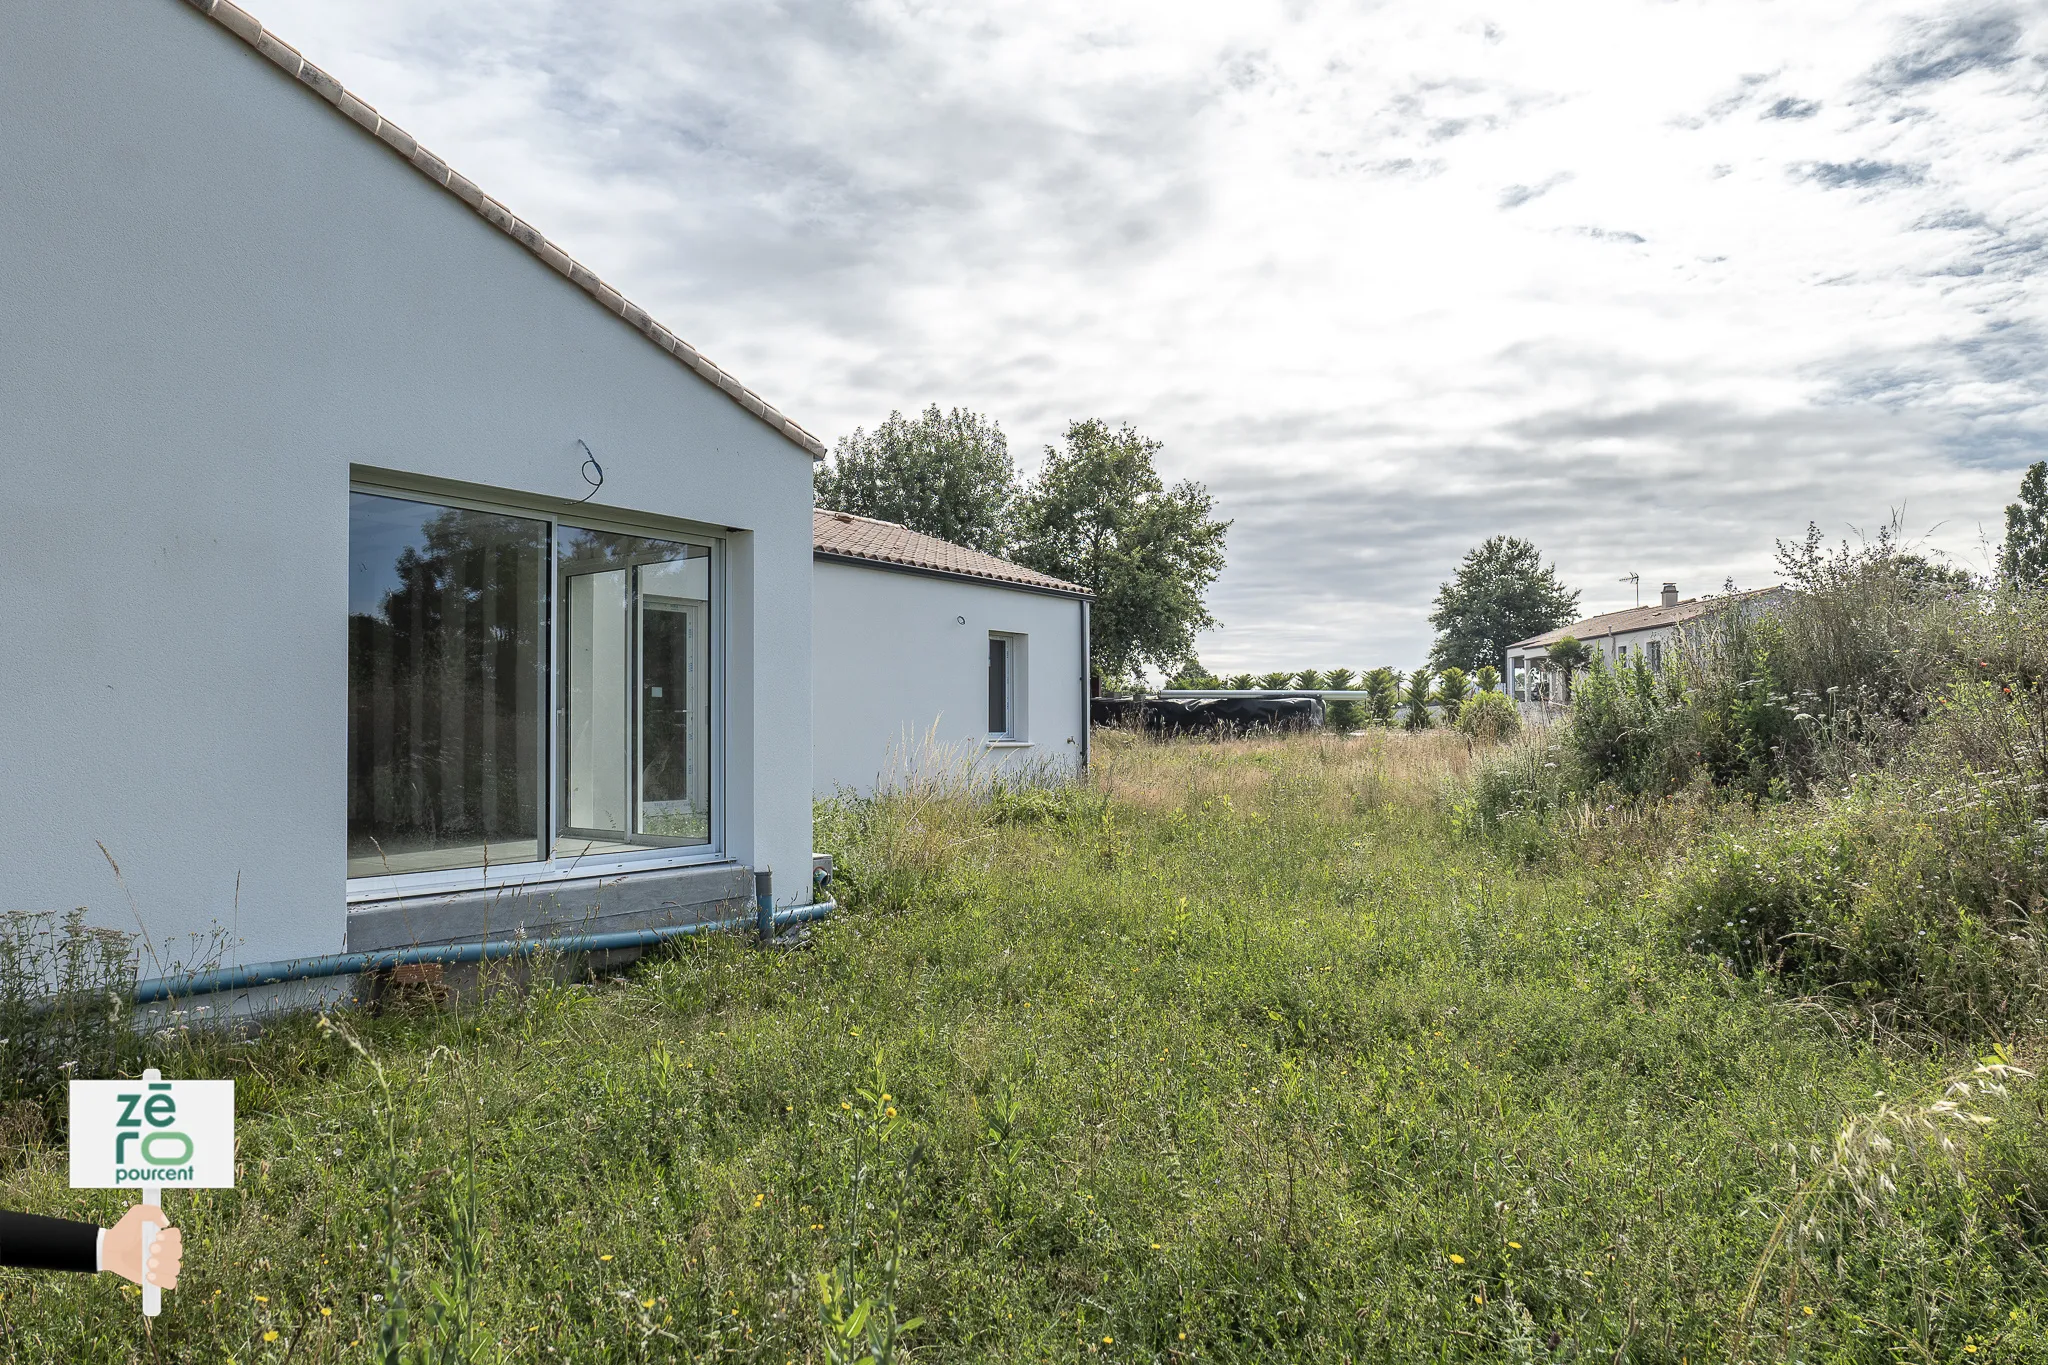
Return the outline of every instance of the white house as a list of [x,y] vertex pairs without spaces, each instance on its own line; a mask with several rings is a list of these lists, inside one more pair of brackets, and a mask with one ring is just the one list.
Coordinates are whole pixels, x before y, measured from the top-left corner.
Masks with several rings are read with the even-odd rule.
[[1782,589],[1774,587],[1728,596],[1680,599],[1675,582],[1664,582],[1659,603],[1593,616],[1508,646],[1508,689],[1517,702],[1561,702],[1567,700],[1562,671],[1547,662],[1550,648],[1568,636],[1577,639],[1612,668],[1643,660],[1653,672],[1663,672],[1667,658],[1689,626],[1711,611],[1740,601],[1746,610],[1768,604]]
[[396,950],[461,944],[485,956],[561,934],[643,936],[752,913],[755,870],[772,870],[785,908],[811,900],[811,483],[819,442],[226,0],[42,0],[7,6],[0,35],[0,435],[4,642],[0,652],[0,909],[90,907],[95,922],[147,932],[146,978],[203,956],[189,942],[224,937],[221,987],[303,978],[313,990]]
[[820,509],[814,513],[812,780],[818,794],[864,793],[942,771],[958,776],[1054,776],[1079,772],[1087,760],[1090,593],[1072,584],[886,521]]

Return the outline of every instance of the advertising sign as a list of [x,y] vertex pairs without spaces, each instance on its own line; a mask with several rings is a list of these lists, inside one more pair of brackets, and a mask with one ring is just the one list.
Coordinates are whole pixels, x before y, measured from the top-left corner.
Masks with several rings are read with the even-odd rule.
[[74,1188],[155,1188],[159,1189],[230,1188],[234,1185],[234,1081],[168,1081],[147,1077],[134,1081],[75,1081],[70,1084],[70,1185]]

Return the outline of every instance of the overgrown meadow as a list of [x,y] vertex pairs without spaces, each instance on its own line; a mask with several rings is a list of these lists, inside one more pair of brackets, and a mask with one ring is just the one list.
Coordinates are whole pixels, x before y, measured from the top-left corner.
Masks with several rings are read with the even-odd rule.
[[[737,936],[701,940],[594,982],[534,981],[456,1004],[281,1021],[248,1040],[198,1033],[153,1040],[170,1073],[237,1080],[243,1171],[236,1191],[173,1196],[188,1273],[151,1332],[115,1280],[0,1271],[0,1342],[13,1360],[852,1361],[879,1355],[918,1361],[1969,1361],[2048,1359],[2048,1130],[2022,1038],[1983,1066],[1992,1038],[1901,1037],[1846,1023],[1786,980],[1694,943],[1664,903],[1679,830],[1648,814],[1579,857],[1474,836],[1458,810],[1475,747],[1464,735],[1375,733],[1169,744],[1105,734],[1088,786],[973,797],[942,786],[820,808],[819,845],[838,855],[841,913],[801,952],[758,952]],[[18,1137],[0,1184],[0,1205],[113,1221],[119,1198],[66,1190],[62,1145]]]

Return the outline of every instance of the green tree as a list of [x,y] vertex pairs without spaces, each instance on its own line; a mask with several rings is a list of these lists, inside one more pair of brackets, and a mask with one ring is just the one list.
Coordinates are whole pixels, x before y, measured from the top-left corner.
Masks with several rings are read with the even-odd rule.
[[1213,499],[1201,484],[1186,480],[1168,487],[1155,470],[1153,457],[1161,445],[1126,425],[1114,430],[1098,419],[1070,423],[1062,447],[1048,447],[1039,476],[1017,499],[1012,557],[1024,565],[1086,587],[1096,595],[1091,610],[1091,644],[1098,669],[1136,673],[1147,661],[1166,669],[1191,653],[1197,631],[1217,624],[1204,605],[1204,594],[1224,565],[1224,541],[1230,522],[1212,518]]
[[1304,669],[1295,675],[1294,685],[1301,690],[1320,690],[1324,685],[1322,676],[1316,669]]
[[1257,686],[1263,690],[1273,691],[1286,690],[1290,685],[1293,675],[1285,672],[1270,672],[1260,675],[1257,681]]
[[2006,532],[2001,552],[2000,573],[2007,583],[2018,586],[2038,587],[2048,582],[2048,461],[2037,461],[2029,467],[2022,479],[2018,501],[2006,507]]
[[1412,732],[1431,728],[1433,723],[1430,708],[1434,695],[1431,687],[1432,675],[1429,666],[1423,665],[1410,674],[1404,697],[1405,706],[1404,727]]
[[1222,685],[1217,677],[1203,666],[1197,657],[1192,655],[1167,679],[1166,687],[1174,689],[1214,689]]
[[894,410],[871,434],[860,428],[837,442],[832,460],[814,472],[814,502],[822,507],[885,520],[986,553],[1001,554],[1007,550],[1010,515],[1016,493],[1016,476],[1004,433],[993,420],[958,407],[943,413],[935,403],[914,419]]
[[[1359,701],[1340,699],[1328,702],[1325,725],[1340,732],[1348,732],[1359,728],[1365,721],[1365,710]],[[1346,667],[1323,671],[1322,682],[1327,689],[1335,691],[1353,690],[1354,672]]]
[[1241,691],[1255,689],[1255,680],[1252,674],[1246,673],[1238,673],[1230,676],[1226,683],[1227,689]]
[[1480,692],[1497,692],[1502,690],[1502,680],[1500,671],[1491,665],[1486,665],[1477,670],[1475,681]]
[[1591,649],[1571,635],[1565,635],[1547,649],[1547,660],[1562,672],[1563,701],[1571,701],[1572,678],[1576,672],[1588,666],[1593,654]]
[[1375,724],[1390,726],[1393,722],[1398,708],[1401,673],[1386,666],[1369,670],[1363,681],[1363,687],[1370,695],[1366,705],[1369,718]]
[[1471,693],[1470,682],[1464,670],[1455,666],[1444,669],[1441,675],[1436,695],[1447,719],[1455,719],[1464,702]]
[[1438,633],[1429,658],[1433,668],[1506,667],[1506,649],[1512,643],[1568,624],[1575,616],[1580,593],[1561,584],[1554,566],[1544,567],[1533,543],[1514,537],[1497,534],[1466,553],[1452,581],[1441,585],[1430,621]]

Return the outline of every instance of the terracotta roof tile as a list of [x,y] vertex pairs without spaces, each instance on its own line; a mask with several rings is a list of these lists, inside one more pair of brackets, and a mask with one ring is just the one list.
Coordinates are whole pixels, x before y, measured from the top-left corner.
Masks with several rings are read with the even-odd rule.
[[1093,596],[1088,590],[991,555],[911,530],[898,524],[821,508],[814,510],[814,551],[821,556],[872,561],[956,576],[1003,582],[1042,591],[1085,597]]
[[340,84],[335,78],[310,63],[231,0],[185,0],[192,6],[305,84],[307,88],[406,158],[409,164],[560,273],[570,277],[608,311],[614,313],[732,397],[734,401],[815,459],[823,458],[826,448],[821,440],[765,402],[694,349],[672,338],[640,308],[482,191]]

